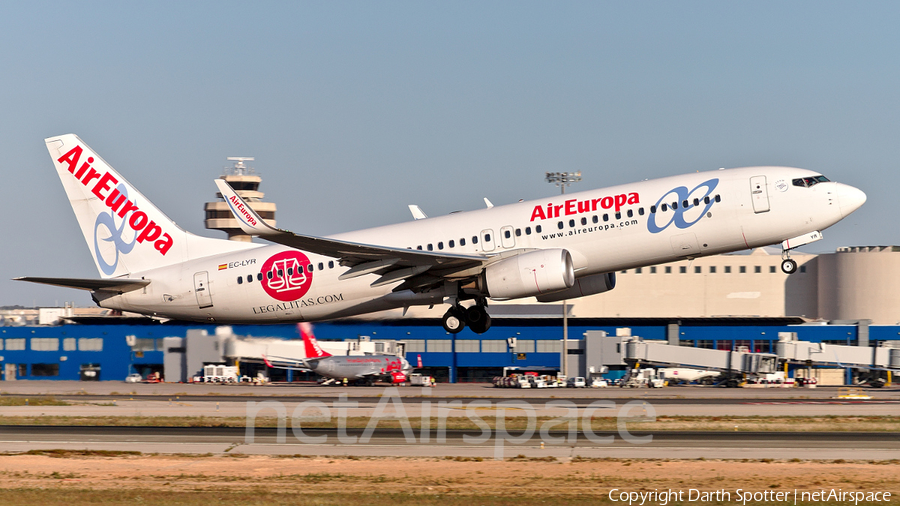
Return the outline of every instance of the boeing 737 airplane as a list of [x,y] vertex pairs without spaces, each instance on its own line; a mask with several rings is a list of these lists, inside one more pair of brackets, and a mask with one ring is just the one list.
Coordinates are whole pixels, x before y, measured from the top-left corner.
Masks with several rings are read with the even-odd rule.
[[[405,358],[399,356],[381,354],[354,356],[335,356],[323,350],[314,337],[310,323],[300,323],[298,326],[305,350],[305,358],[264,356],[263,360],[268,367],[281,369],[302,370],[310,370],[326,378],[339,381],[343,379],[353,382],[363,382],[370,385],[379,380],[389,383],[402,383],[406,381],[413,368]],[[419,367],[423,367],[419,357]]]
[[325,237],[303,235],[270,227],[221,179],[215,181],[244,231],[275,244],[255,244],[196,236],[177,226],[78,137],[69,133],[45,141],[102,279],[25,277],[21,280],[88,290],[100,307],[174,319],[228,323],[318,321],[416,305],[450,305],[442,319],[445,330],[455,334],[467,327],[479,334],[489,329],[488,300],[507,300],[535,296],[539,302],[553,302],[606,292],[616,287],[615,271],[781,243],[783,250],[782,270],[790,275],[798,268],[789,250],[822,238],[821,232],[859,208],[867,200],[864,192],[809,170],[784,167],[749,167],[687,174],[429,218],[420,213],[414,221]]

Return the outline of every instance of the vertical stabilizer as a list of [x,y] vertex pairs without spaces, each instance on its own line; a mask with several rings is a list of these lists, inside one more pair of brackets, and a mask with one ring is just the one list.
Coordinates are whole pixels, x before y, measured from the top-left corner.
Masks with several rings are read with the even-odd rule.
[[305,347],[305,352],[307,360],[308,359],[331,357],[331,354],[323,350],[314,336],[312,330],[312,325],[306,322],[298,323],[298,328]]
[[181,229],[81,140],[76,135],[68,134],[46,139],[46,144],[97,267],[103,278],[116,277],[174,264],[217,253],[250,248],[252,244],[238,244],[230,241],[196,236]]

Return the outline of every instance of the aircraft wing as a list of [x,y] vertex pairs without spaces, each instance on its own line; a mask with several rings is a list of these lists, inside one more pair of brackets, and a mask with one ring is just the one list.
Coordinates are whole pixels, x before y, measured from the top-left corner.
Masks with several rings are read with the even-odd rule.
[[98,279],[66,278],[31,277],[19,277],[12,280],[24,281],[78,289],[102,292],[124,293],[142,288],[150,284],[151,280],[145,279],[118,278]]
[[341,276],[341,280],[371,273],[382,273],[395,274],[389,279],[384,280],[381,284],[404,279],[420,274],[428,270],[437,271],[442,273],[463,271],[472,268],[483,266],[491,257],[485,256],[434,252],[365,244],[298,234],[273,227],[264,222],[229,185],[224,179],[216,179],[216,184],[242,229],[245,233],[258,236],[270,241],[297,249],[340,259],[341,265],[353,267]]
[[262,355],[262,359],[265,365],[270,368],[289,370],[308,371],[312,370],[304,359],[297,359],[273,356]]

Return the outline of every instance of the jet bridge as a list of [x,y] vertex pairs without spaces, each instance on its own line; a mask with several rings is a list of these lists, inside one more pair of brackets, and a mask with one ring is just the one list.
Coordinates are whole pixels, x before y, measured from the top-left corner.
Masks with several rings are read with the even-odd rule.
[[779,370],[779,361],[809,366],[841,367],[863,369],[900,370],[900,347],[886,346],[877,347],[836,345],[798,340],[796,332],[779,333],[779,340],[776,344],[776,354],[674,346],[662,341],[646,341],[638,337],[604,338],[616,340],[620,338],[625,352],[620,359],[624,361],[669,367],[680,366],[734,373],[753,374],[770,374]]
[[796,332],[779,333],[779,340],[776,344],[777,357],[790,363],[810,365],[819,365],[868,369],[900,369],[900,349],[892,346],[882,346],[878,347],[838,345],[823,343],[816,343],[798,340]]
[[752,353],[739,351],[719,350],[668,345],[664,342],[654,341],[645,341],[638,338],[631,338],[625,345],[625,360],[638,362],[642,364],[662,365],[671,367],[680,366],[734,373],[759,374],[769,374],[778,371],[778,356],[774,354]]

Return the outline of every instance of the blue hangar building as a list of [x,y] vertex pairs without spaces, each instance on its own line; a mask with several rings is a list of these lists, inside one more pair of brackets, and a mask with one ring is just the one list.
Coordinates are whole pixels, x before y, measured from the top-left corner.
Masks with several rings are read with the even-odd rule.
[[[216,334],[217,326],[183,323],[160,324],[144,319],[75,318],[79,323],[50,326],[0,327],[0,376],[4,381],[33,379],[80,380],[123,380],[131,373],[163,372],[167,354],[184,352],[192,344],[187,332],[205,331],[210,335]],[[503,374],[505,368],[545,371],[560,371],[562,352],[562,318],[495,318],[491,330],[483,335],[477,335],[467,330],[457,335],[446,333],[437,319],[381,320],[349,320],[315,324],[315,335],[321,341],[391,341],[403,343],[407,357],[413,364],[420,356],[424,367],[421,372],[435,376],[440,381],[463,382],[483,382]],[[592,365],[586,354],[585,338],[589,331],[604,331],[613,337],[627,327],[631,335],[672,345],[711,349],[774,353],[780,333],[795,333],[798,340],[833,345],[900,348],[900,325],[871,325],[866,321],[809,323],[799,318],[698,318],[677,320],[654,318],[617,318],[611,319],[569,318],[567,351],[569,376],[587,376]],[[236,325],[230,327],[234,335],[299,340],[295,324],[280,325]],[[273,380],[299,380],[312,378],[279,370],[266,370]],[[241,362],[242,374],[255,375],[264,365]],[[837,376],[847,385],[857,379],[856,372],[848,369],[839,372]],[[610,367],[607,377],[621,377],[625,372],[624,367]],[[184,338],[182,347],[165,347],[171,337]]]

